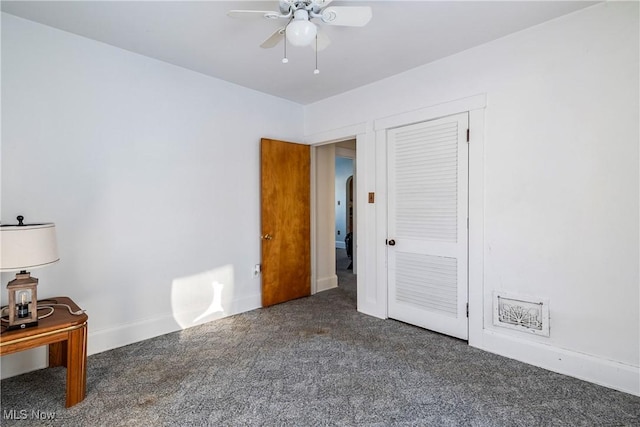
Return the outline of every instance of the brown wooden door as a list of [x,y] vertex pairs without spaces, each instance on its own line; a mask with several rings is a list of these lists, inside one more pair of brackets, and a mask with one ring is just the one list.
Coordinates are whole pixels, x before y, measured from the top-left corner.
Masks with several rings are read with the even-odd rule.
[[261,200],[262,274],[262,306],[268,306],[310,295],[310,146],[268,139],[261,139]]

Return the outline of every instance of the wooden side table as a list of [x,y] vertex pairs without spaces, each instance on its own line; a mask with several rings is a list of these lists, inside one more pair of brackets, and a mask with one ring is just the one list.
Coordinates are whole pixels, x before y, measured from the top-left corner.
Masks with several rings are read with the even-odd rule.
[[[66,407],[72,406],[80,402],[84,399],[86,391],[87,337],[87,322],[88,318],[87,314],[72,315],[65,306],[56,306],[52,315],[40,320],[37,326],[19,330],[3,331],[0,335],[0,355],[10,354],[45,345],[49,345],[49,367],[62,366],[67,367],[66,402]],[[47,305],[47,303],[64,304],[70,306],[72,311],[80,311],[79,307],[68,297],[57,297],[39,301],[38,305]]]

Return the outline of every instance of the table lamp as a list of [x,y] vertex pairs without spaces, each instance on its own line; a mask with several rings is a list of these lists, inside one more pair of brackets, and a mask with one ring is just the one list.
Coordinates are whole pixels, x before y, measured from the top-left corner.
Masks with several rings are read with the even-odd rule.
[[24,216],[18,216],[18,225],[0,225],[0,272],[17,271],[16,278],[8,283],[7,287],[9,295],[8,304],[8,330],[15,329],[24,329],[24,328],[38,325],[37,292],[38,279],[31,276],[28,270],[42,267],[59,261],[56,239],[55,224],[51,223],[31,224],[23,224]]

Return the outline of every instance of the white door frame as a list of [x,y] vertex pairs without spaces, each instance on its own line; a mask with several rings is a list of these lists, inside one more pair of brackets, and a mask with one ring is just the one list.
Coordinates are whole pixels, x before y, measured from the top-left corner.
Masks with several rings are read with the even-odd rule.
[[378,267],[376,273],[376,288],[381,303],[378,309],[384,312],[384,318],[388,318],[386,248],[384,242],[387,237],[387,202],[385,193],[387,186],[386,172],[387,164],[387,130],[393,128],[435,119],[465,112],[469,113],[470,140],[469,145],[469,186],[468,190],[469,204],[468,257],[469,345],[479,346],[482,340],[483,320],[483,221],[484,161],[484,110],[486,106],[486,94],[478,95],[388,117],[374,121],[376,164],[376,188],[378,188],[376,214],[376,259]]
[[[359,149],[365,146],[366,134],[366,125],[363,123],[317,134],[305,137],[305,142],[311,146],[311,254],[311,294],[317,293],[317,257],[316,244],[317,238],[316,234],[317,218],[316,193],[317,189],[316,174],[316,166],[315,149],[320,146],[355,139],[356,143],[356,157],[353,162],[357,165]],[[354,224],[355,222],[354,243],[356,240],[356,235],[358,228],[358,212],[354,211]],[[361,256],[356,245],[354,245],[354,258]],[[356,197],[359,197],[359,182],[356,176]],[[359,275],[360,269],[354,264],[354,272]],[[358,169],[354,167],[355,173],[358,174]],[[358,280],[358,288],[360,285],[360,280]],[[356,200],[356,205],[361,201]],[[359,300],[357,306],[360,307]]]
[[[387,277],[385,240],[387,235],[386,166],[386,129],[469,111],[470,140],[469,151],[469,261],[468,269],[469,305],[469,344],[482,349],[483,317],[483,244],[484,221],[483,217],[484,191],[484,110],[486,106],[486,93],[469,97],[383,118],[375,119],[338,129],[307,135],[303,141],[313,146],[356,138],[356,186],[358,211],[356,217],[358,242],[354,249],[357,253],[357,307],[360,312],[380,318],[387,318]],[[315,283],[314,270],[315,255],[314,214],[314,176],[312,172],[312,252],[312,278]],[[375,203],[368,203],[368,193],[374,193]]]

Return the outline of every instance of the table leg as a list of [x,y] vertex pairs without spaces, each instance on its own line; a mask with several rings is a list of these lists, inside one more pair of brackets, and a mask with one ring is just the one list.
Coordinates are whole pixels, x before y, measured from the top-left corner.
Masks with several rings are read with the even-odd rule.
[[80,328],[70,331],[69,334],[66,347],[67,384],[66,401],[66,407],[72,406],[80,402],[84,399],[86,391],[86,375],[87,353],[87,325],[85,324]]
[[53,367],[62,366],[67,367],[67,340],[58,342],[49,344],[49,367]]

